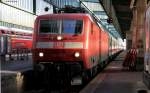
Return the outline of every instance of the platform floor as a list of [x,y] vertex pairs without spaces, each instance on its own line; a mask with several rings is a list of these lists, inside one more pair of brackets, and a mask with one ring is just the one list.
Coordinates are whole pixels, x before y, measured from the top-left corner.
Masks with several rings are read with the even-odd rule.
[[121,53],[120,53],[118,57],[105,68],[104,71],[97,75],[96,78],[95,78],[81,91],[79,92],[82,93],[137,93],[138,87],[139,85],[137,84],[143,84],[138,82],[142,82],[142,71],[129,71],[123,68],[122,65],[126,52],[125,51]]
[[2,77],[6,75],[6,76],[9,75],[19,73],[21,73],[25,71],[32,70],[32,56],[30,55],[29,54],[28,59],[24,58],[21,60],[22,59],[17,59],[17,57],[13,57],[13,60],[9,60],[6,56],[6,58],[5,62],[3,61],[0,62],[0,73]]

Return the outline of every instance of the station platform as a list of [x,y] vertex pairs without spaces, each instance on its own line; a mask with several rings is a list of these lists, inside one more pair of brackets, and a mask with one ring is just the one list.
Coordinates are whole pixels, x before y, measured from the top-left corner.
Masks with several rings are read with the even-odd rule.
[[25,57],[21,59],[17,59],[17,57],[15,56],[11,57],[13,58],[13,60],[9,60],[8,56],[5,57],[6,61],[5,59],[5,62],[1,62],[1,68],[0,72],[2,77],[12,75],[17,75],[17,73],[22,73],[26,71],[32,70],[32,56],[33,55],[29,54],[28,58],[25,58]]
[[12,59],[11,60],[7,54],[5,57],[5,61],[0,60],[1,61],[0,64],[1,65],[0,68],[1,66],[0,70],[1,86],[1,93],[23,93],[21,92],[24,80],[25,77],[24,77],[23,73],[28,73],[26,72],[32,71],[32,54],[30,54],[32,53],[28,54],[28,56],[19,57],[15,55],[12,55]]
[[126,54],[126,51],[123,52],[119,54],[120,55],[116,57],[114,61],[113,61],[105,68],[103,72],[99,73],[87,86],[80,91],[80,93],[148,93],[146,92],[140,92],[138,91],[143,91],[147,89],[142,80],[142,78],[143,72],[141,71],[130,71],[126,69],[123,68],[122,65],[124,59]]

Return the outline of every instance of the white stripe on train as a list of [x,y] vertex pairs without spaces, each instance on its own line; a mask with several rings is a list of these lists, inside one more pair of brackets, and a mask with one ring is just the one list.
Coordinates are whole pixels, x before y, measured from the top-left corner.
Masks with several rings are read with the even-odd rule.
[[[60,42],[61,43],[60,45],[62,45],[62,43],[65,44],[63,45],[64,47],[62,48],[83,48],[83,43],[81,42],[64,42]],[[59,42],[44,42],[38,42],[36,46],[38,48],[54,48],[55,43],[58,43],[58,47],[59,45]]]

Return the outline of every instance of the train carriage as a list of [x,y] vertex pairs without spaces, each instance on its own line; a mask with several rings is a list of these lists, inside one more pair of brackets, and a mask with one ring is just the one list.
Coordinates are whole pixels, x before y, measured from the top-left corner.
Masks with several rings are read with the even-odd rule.
[[32,33],[26,32],[20,32],[12,30],[6,29],[1,29],[0,27],[0,51],[1,49],[0,54],[3,55],[10,54],[15,51],[16,53],[16,50],[21,49],[31,50],[32,46]]

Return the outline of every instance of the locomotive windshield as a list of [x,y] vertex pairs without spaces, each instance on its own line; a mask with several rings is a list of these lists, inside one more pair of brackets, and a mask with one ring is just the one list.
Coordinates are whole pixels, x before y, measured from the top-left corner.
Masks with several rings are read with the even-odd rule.
[[82,20],[41,20],[40,23],[40,29],[39,33],[45,33],[60,34],[81,34],[82,30],[83,22]]

